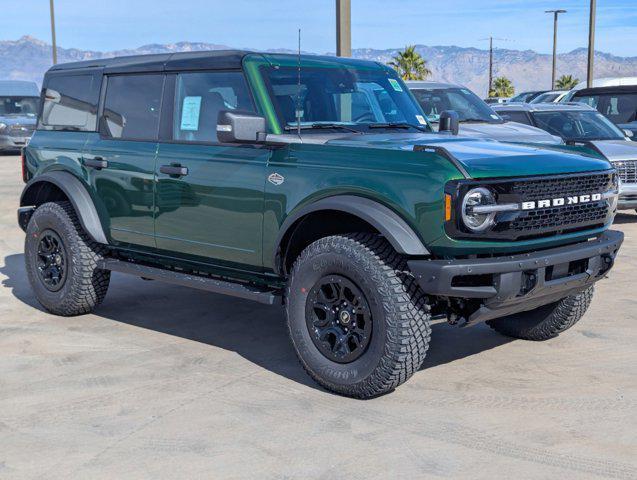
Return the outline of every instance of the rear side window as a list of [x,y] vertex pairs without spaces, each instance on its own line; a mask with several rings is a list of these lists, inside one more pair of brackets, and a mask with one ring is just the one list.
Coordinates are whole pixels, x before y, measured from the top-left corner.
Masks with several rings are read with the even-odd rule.
[[45,87],[43,91],[43,102],[42,113],[38,128],[44,130],[92,131],[96,130],[97,107],[99,98],[100,76],[91,74],[82,74],[78,75],[57,75],[49,77],[45,82]]
[[498,111],[499,114],[504,120],[509,121],[521,123],[523,124],[530,125],[531,123],[526,113],[522,112],[518,112]]
[[100,124],[100,132],[107,137],[119,139],[144,140],[156,140],[158,136],[161,103],[164,78],[163,74],[146,74],[142,75],[108,76],[103,112]]
[[177,75],[173,130],[173,139],[181,141],[206,142],[217,142],[217,136],[216,132],[218,115],[220,111],[227,110],[248,111],[253,112],[254,108],[244,76],[241,72],[204,72],[200,73],[186,73]]

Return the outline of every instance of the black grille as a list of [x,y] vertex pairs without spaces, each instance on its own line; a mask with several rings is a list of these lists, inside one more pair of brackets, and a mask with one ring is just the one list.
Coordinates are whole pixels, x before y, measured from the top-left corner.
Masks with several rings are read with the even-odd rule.
[[[450,222],[445,227],[452,237],[475,238],[512,241],[529,239],[595,229],[602,227],[610,221],[612,214],[608,200],[588,201],[593,194],[601,194],[617,189],[617,175],[614,170],[601,173],[588,173],[584,174],[495,180],[481,182],[471,181],[461,182],[457,191],[458,198],[462,198],[471,188],[485,187],[495,192],[498,204],[512,203],[521,205],[525,202],[534,202],[534,208],[497,213],[495,227],[485,232],[478,234],[469,232],[464,226],[461,217],[461,202],[458,202],[455,226]],[[538,208],[541,200],[549,200],[551,207]],[[553,203],[557,199],[561,199],[563,204],[558,206]],[[581,196],[589,196],[585,201]]]
[[627,161],[614,162],[614,165],[617,171],[619,177],[623,183],[637,183],[637,160],[631,160]]
[[603,224],[609,212],[606,201],[594,203],[575,205],[537,210],[524,213],[517,219],[511,222],[509,228],[513,231],[530,233],[540,231],[570,230],[574,226],[576,227],[587,226],[598,223]]
[[606,174],[593,174],[578,176],[572,176],[560,178],[558,177],[542,180],[528,180],[514,183],[512,192],[521,196],[524,201],[538,200],[565,197],[573,195],[577,195],[593,193],[603,193],[613,188],[613,174],[610,173]]

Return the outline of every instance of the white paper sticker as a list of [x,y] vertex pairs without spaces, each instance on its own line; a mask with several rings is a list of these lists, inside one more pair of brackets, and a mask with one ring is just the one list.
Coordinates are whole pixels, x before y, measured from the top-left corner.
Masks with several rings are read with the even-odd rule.
[[202,97],[198,96],[188,96],[184,98],[183,103],[181,121],[180,129],[186,131],[197,131],[199,127],[199,122],[201,103]]
[[497,119],[501,118],[496,114],[491,114],[490,117],[497,120]]
[[398,92],[402,92],[403,90],[400,84],[396,79],[390,78],[389,77],[389,82],[392,86],[394,90]]
[[416,115],[416,118],[419,123],[419,124],[424,125],[428,124],[427,123],[425,119],[422,115]]

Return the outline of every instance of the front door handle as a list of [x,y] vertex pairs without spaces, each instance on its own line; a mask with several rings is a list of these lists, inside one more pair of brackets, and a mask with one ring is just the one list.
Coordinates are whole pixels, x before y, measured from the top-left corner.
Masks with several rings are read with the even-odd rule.
[[179,177],[188,175],[188,168],[180,165],[163,165],[159,168],[161,173],[176,177]]
[[109,167],[108,166],[108,161],[101,157],[95,157],[91,159],[84,159],[83,162],[84,166],[97,169],[98,170]]

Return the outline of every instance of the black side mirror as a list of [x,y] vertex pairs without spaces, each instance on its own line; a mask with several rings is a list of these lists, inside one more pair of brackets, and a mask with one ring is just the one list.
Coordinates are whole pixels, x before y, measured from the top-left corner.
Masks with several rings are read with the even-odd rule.
[[217,138],[220,143],[255,143],[265,141],[266,135],[266,122],[265,118],[250,112],[246,112],[223,110],[219,112],[217,122]]
[[452,110],[447,110],[440,113],[439,124],[439,132],[449,132],[454,135],[458,135],[459,131],[459,117],[458,113]]

